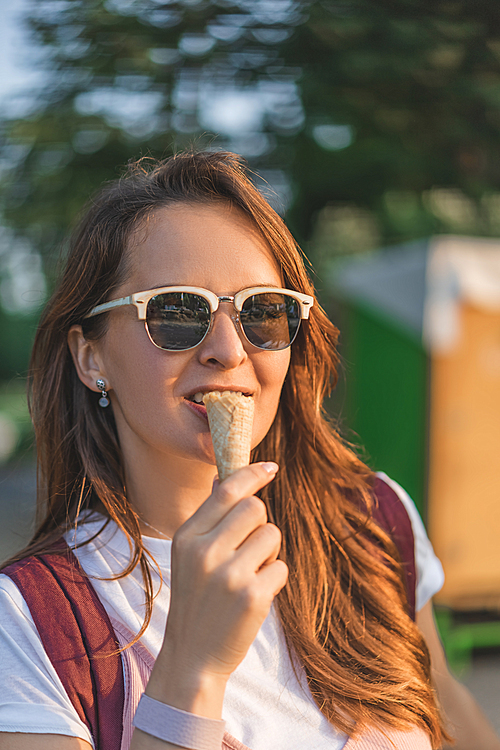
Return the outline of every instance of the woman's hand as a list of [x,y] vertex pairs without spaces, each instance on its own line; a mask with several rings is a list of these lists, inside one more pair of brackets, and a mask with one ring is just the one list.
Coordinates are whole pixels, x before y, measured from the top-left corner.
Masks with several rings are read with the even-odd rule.
[[278,466],[272,463],[251,465],[238,471],[222,483],[215,483],[212,494],[197,511],[175,534],[172,549],[172,570],[171,601],[164,642],[146,692],[152,697],[179,708],[213,718],[220,718],[226,681],[243,659],[268,613],[274,597],[286,583],[288,571],[286,564],[278,559],[282,535],[275,525],[268,523],[265,504],[253,494],[274,479]]

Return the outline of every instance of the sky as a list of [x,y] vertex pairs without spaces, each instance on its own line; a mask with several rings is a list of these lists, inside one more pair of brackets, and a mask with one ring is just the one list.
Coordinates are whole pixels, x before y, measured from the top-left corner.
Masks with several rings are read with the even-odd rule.
[[14,114],[18,111],[13,99],[18,97],[21,91],[28,91],[30,87],[35,86],[40,77],[36,69],[32,51],[27,42],[26,33],[23,31],[21,17],[27,5],[27,0],[0,0],[0,107],[3,113],[8,112]]
[[[29,40],[21,18],[33,0],[0,0],[0,117],[22,117],[30,111],[33,101],[32,92],[43,78],[37,60],[41,55]],[[229,90],[222,92],[207,91],[200,112],[204,127],[234,137],[233,150],[252,156],[267,148],[267,136],[260,132],[260,124],[267,108],[279,104],[279,91],[278,102],[268,101],[257,89],[243,96],[242,92]],[[16,242],[10,232],[0,222],[0,305],[12,312],[28,312],[38,305],[45,292],[45,284],[37,252],[24,243]],[[282,211],[291,198],[289,183],[281,172],[260,170],[270,187],[268,198],[278,211]],[[130,125],[130,108],[134,109],[133,97],[127,92],[125,109],[122,114],[126,121],[122,126]],[[112,101],[113,116],[119,115],[115,97]],[[109,91],[103,100],[109,106]],[[93,92],[92,96],[98,97],[99,92]]]
[[[31,96],[20,96],[21,92],[27,92],[39,81],[39,75],[29,63],[33,58],[22,27],[20,16],[26,6],[26,0],[0,0],[0,114],[19,114],[23,112]],[[45,280],[42,272],[40,256],[24,241],[16,240],[8,230],[0,225],[0,304],[11,313],[28,312],[40,305],[45,293]]]

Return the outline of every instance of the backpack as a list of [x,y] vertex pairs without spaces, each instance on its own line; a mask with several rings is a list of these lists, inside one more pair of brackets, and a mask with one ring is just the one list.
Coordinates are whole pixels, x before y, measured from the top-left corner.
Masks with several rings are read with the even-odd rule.
[[[89,729],[97,750],[121,750],[126,710],[125,679],[129,690],[134,686],[134,667],[130,665],[130,654],[125,657],[116,651],[128,642],[127,634],[118,632],[118,623],[112,623],[88,578],[82,570],[76,557],[64,540],[60,539],[50,552],[36,557],[29,557],[8,566],[1,571],[12,579],[22,594],[37,626],[42,643],[80,719]],[[415,620],[415,570],[414,539],[410,519],[399,497],[381,478],[375,477],[374,493],[376,501],[373,511],[373,518],[392,538],[399,552],[406,584],[409,616]],[[153,662],[146,653],[135,677],[136,692],[140,693],[144,688]],[[248,750],[245,746],[226,732],[223,743],[224,750]]]

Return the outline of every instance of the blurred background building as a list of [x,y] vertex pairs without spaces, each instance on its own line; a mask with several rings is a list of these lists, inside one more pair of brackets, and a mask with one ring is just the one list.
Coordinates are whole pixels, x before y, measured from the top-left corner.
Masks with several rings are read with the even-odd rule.
[[[490,647],[499,641],[500,561],[495,537],[500,527],[498,492],[500,331],[499,327],[500,177],[500,7],[496,1],[436,0],[432,3],[376,0],[21,0],[15,4],[0,0],[0,408],[0,556],[20,546],[30,529],[35,486],[31,432],[24,391],[30,347],[40,309],[52,288],[67,234],[90,194],[103,182],[119,175],[131,159],[166,156],[187,146],[238,151],[247,159],[259,187],[286,220],[308,255],[323,304],[340,325],[343,372],[330,406],[348,438],[358,444],[372,467],[388,471],[413,494],[445,566],[448,581],[441,595],[441,625],[451,658],[458,664],[474,646]],[[494,675],[485,694],[495,701],[492,719],[497,721],[500,668],[491,651],[482,652]]]
[[332,281],[332,291],[338,302],[339,317],[345,334],[344,357],[346,373],[341,402],[344,423],[352,430],[355,441],[361,444],[369,463],[385,470],[409,490],[426,522],[433,544],[446,572],[445,585],[435,598],[449,657],[457,662],[466,660],[474,646],[500,646],[500,547],[497,540],[500,526],[500,463],[497,456],[500,443],[500,240],[442,235],[338,262]]

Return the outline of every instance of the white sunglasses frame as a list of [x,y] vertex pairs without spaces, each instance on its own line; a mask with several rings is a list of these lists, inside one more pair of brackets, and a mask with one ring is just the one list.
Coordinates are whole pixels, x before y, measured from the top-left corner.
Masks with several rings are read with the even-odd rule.
[[[211,322],[203,338],[193,347],[188,347],[191,349],[199,346],[210,331],[212,326],[213,316],[222,301],[232,302],[237,313],[241,312],[244,303],[251,296],[264,293],[281,293],[291,297],[299,303],[301,314],[301,320],[308,319],[310,309],[314,303],[314,298],[306,294],[287,289],[272,287],[252,287],[241,290],[234,295],[225,295],[219,296],[205,288],[186,286],[167,286],[134,293],[128,296],[97,305],[84,318],[89,318],[122,306],[133,305],[137,308],[138,319],[144,321],[147,334],[151,341],[156,347],[165,351],[185,351],[189,349],[169,350],[159,346],[152,340],[147,324],[147,307],[150,300],[159,294],[176,292],[197,294],[208,302],[211,312]],[[238,321],[246,340],[248,339],[238,316]],[[249,342],[258,349],[265,349]]]

